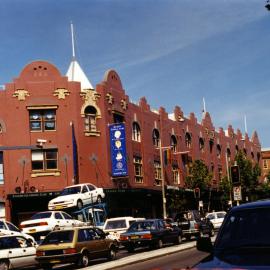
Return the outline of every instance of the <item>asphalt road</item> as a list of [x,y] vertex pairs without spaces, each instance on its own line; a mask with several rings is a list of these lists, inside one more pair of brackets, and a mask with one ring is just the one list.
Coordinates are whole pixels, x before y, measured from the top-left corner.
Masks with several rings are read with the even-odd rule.
[[121,270],[175,270],[186,269],[187,267],[191,267],[202,259],[207,256],[207,253],[200,252],[195,248],[191,248],[191,249],[180,251],[176,253],[171,254],[145,261],[134,264],[121,267],[114,269]]

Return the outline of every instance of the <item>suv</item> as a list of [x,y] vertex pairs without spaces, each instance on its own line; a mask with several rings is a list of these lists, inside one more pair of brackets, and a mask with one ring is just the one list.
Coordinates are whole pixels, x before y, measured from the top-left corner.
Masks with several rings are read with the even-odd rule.
[[117,248],[113,241],[106,238],[106,234],[102,230],[87,226],[82,227],[76,227],[68,229],[59,229],[58,231],[54,231],[48,234],[43,241],[37,248],[36,259],[40,264],[43,269],[51,269],[54,264],[73,263],[80,267],[87,267],[90,259],[105,258],[112,260],[116,258]]
[[210,236],[214,236],[214,228],[212,224],[209,220],[209,219],[201,217],[200,212],[197,210],[189,210],[182,212],[178,213],[175,217],[175,222],[177,222],[178,227],[182,230],[183,236],[184,237],[188,240],[193,236],[198,237],[202,236],[206,234]]

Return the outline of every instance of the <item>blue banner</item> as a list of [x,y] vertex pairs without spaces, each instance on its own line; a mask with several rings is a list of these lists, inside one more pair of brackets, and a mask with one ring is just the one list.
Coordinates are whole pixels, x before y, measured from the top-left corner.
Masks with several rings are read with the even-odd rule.
[[112,167],[112,175],[113,177],[126,176],[128,175],[127,165],[126,152],[126,143],[125,130],[125,126],[122,122],[117,124],[113,124],[109,126],[110,134],[111,155]]

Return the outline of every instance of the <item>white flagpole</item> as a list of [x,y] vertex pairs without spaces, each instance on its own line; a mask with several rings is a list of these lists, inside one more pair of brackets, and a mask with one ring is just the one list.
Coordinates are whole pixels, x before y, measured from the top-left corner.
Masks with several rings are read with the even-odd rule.
[[75,50],[74,37],[74,33],[73,24],[71,21],[71,30],[72,44],[72,56],[74,60],[75,58]]
[[203,96],[203,110],[204,114],[206,111],[206,107],[205,98]]
[[246,115],[244,115],[244,119],[245,129],[245,133],[248,133],[247,126],[247,122]]

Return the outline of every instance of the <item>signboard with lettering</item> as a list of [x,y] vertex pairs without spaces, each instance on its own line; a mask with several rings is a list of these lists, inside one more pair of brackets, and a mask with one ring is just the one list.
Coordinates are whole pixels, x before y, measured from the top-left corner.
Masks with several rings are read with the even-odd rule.
[[234,200],[237,201],[241,201],[242,199],[241,186],[235,186],[234,188],[233,186],[233,190]]
[[126,151],[126,144],[125,129],[125,125],[122,123],[116,123],[118,124],[113,124],[109,126],[110,134],[111,157],[112,169],[112,176],[114,177],[118,177],[127,176],[128,174],[127,166]]

